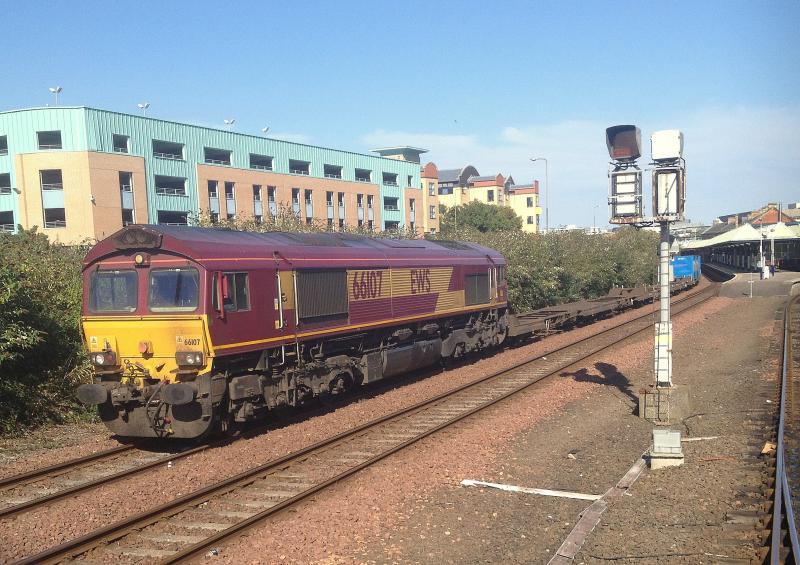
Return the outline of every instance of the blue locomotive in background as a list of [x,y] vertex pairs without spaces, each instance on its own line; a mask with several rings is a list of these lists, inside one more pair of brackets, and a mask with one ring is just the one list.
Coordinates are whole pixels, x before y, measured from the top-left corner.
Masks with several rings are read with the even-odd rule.
[[673,257],[671,261],[672,272],[674,280],[683,279],[692,279],[695,283],[699,281],[701,274],[701,258],[697,255],[683,255]]

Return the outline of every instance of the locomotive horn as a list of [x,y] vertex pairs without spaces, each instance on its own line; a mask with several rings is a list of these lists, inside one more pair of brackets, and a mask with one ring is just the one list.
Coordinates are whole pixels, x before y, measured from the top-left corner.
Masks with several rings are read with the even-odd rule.
[[187,383],[176,383],[165,386],[162,392],[162,397],[166,403],[173,405],[183,405],[192,402],[195,398],[196,392],[196,388],[193,384]]
[[89,405],[97,405],[105,403],[108,398],[108,390],[100,384],[82,384],[77,388],[76,393],[77,398],[83,403]]

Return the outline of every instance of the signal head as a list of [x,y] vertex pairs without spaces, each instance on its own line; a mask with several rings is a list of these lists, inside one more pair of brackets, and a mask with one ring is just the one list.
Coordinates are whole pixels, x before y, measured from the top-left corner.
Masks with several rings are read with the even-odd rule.
[[609,155],[613,161],[627,163],[632,163],[641,156],[641,132],[639,128],[633,125],[619,125],[606,128],[606,139]]

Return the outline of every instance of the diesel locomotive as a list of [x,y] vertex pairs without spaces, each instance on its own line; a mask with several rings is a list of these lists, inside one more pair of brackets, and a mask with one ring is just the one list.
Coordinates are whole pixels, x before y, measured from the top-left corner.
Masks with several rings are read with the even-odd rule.
[[510,332],[504,257],[494,250],[467,242],[378,239],[340,233],[253,233],[214,228],[131,225],[95,245],[84,259],[83,333],[94,369],[94,383],[79,386],[76,396],[85,403],[97,405],[102,420],[117,436],[195,438],[217,430],[233,430],[238,424],[264,417],[269,411],[282,406],[298,406],[321,394],[338,394],[354,387],[502,344]]

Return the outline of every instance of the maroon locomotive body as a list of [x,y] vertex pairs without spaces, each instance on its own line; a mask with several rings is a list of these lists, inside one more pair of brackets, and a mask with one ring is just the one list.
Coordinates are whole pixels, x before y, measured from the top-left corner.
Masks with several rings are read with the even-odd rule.
[[215,428],[263,417],[269,410],[284,405],[295,406],[318,394],[336,394],[353,387],[503,343],[508,332],[506,262],[496,251],[467,242],[379,239],[346,234],[256,233],[219,229],[161,226],[129,226],[96,245],[85,258],[83,331],[95,368],[95,383],[79,388],[80,399],[99,405],[101,417],[112,430],[122,436],[197,437]]

